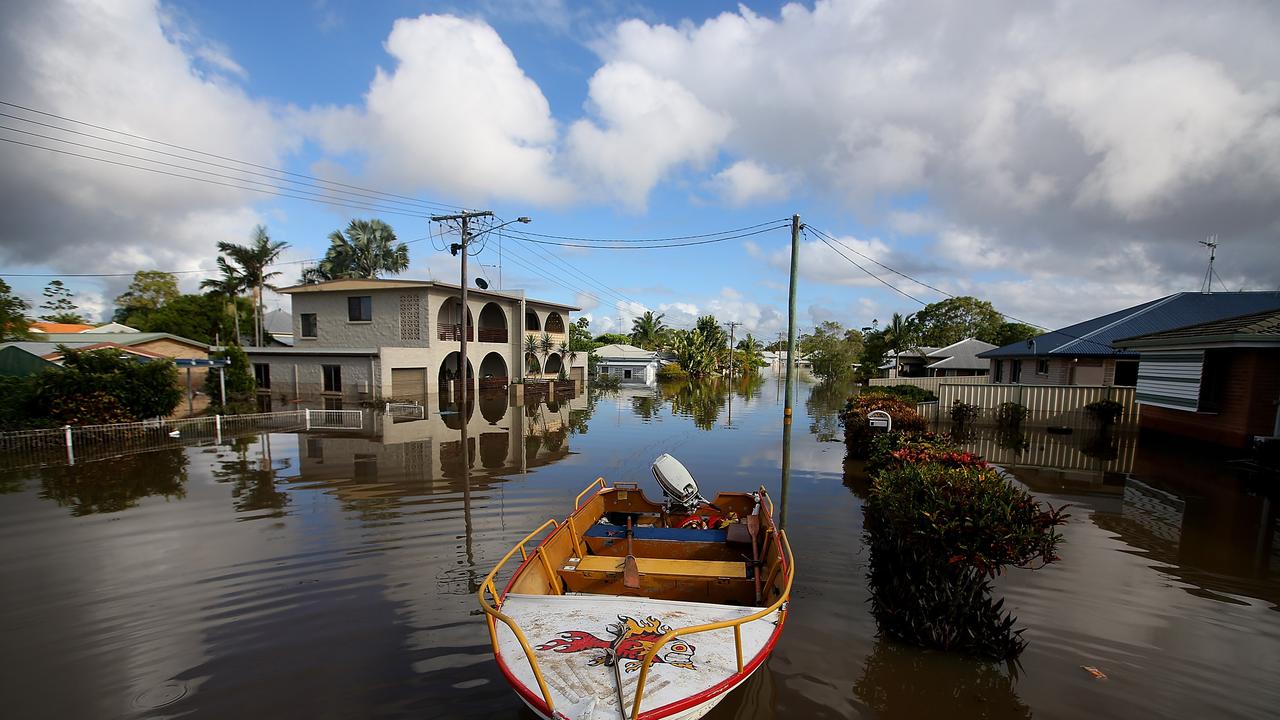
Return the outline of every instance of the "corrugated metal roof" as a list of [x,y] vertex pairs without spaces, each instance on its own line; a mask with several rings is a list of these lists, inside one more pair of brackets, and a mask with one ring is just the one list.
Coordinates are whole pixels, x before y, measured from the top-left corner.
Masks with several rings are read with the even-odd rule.
[[1044,334],[1027,341],[1020,341],[978,355],[983,358],[1066,356],[1104,356],[1137,357],[1138,353],[1124,351],[1111,346],[1114,341],[1258,312],[1280,309],[1280,291],[1217,293],[1184,292],[1168,296]]
[[46,360],[20,346],[24,343],[6,343],[0,346],[0,376],[17,377],[25,377],[39,372],[47,368],[54,368],[59,367],[54,363]]
[[1119,339],[1114,344],[1118,347],[1136,346],[1141,347],[1176,344],[1182,342],[1218,343],[1259,341],[1268,342],[1280,342],[1280,309],[1278,309],[1207,322],[1149,334]]
[[161,339],[165,339],[189,345],[207,351],[210,346],[191,339],[163,332],[118,332],[116,333],[95,333],[88,337],[82,333],[51,333],[39,336],[41,340],[49,342],[70,344],[90,339],[95,343],[111,342],[124,346],[129,346]]

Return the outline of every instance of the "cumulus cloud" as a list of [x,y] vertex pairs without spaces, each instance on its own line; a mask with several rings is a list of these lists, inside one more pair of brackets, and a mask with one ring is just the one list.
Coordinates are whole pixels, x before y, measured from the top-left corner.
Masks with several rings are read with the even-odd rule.
[[[938,228],[961,227],[1000,257],[1031,251],[1060,273],[1087,274],[1092,256],[1120,245],[1152,257],[1161,288],[1177,287],[1203,265],[1194,242],[1212,231],[1231,239],[1230,262],[1262,286],[1280,284],[1280,264],[1274,262],[1275,207],[1280,204],[1280,20],[1275,5],[1235,5],[1206,16],[1200,3],[1141,1],[1100,9],[1063,2],[1005,5],[942,4],[922,13],[916,4],[820,0],[811,7],[790,3],[774,18],[743,8],[701,22],[673,26],[637,21],[622,22],[597,48],[607,64],[631,64],[687,90],[707,109],[732,121],[720,150],[796,179],[797,189],[834,197],[859,210],[862,221],[893,221],[884,199],[905,194],[927,198]],[[898,216],[898,223],[924,232],[926,225]]]
[[710,110],[677,81],[657,76],[640,65],[622,62],[605,64],[590,80],[588,108],[596,119],[581,119],[570,127],[566,145],[572,162],[580,176],[633,209],[643,209],[652,188],[678,166],[685,164],[700,168],[711,160],[732,125],[726,117]]
[[[6,5],[6,25],[0,33],[0,96],[33,108],[231,156],[253,158],[265,164],[276,164],[291,145],[269,107],[226,79],[239,65],[212,45],[193,41],[191,35],[170,36],[154,2],[31,2]],[[6,223],[0,238],[0,260],[7,264],[47,264],[60,271],[132,271],[139,268],[192,269],[213,264],[215,241],[245,236],[260,219],[253,207],[254,193],[193,182],[5,143],[0,148],[0,197],[4,198]],[[118,157],[3,130],[4,137],[111,159]],[[70,140],[88,143],[84,137],[7,120],[6,124]],[[7,111],[45,122],[50,119],[20,111]],[[208,72],[210,62],[223,72]],[[83,129],[57,120],[60,126]]]
[[753,202],[769,202],[783,199],[788,195],[790,182],[785,175],[771,172],[760,164],[750,160],[742,160],[715,174],[711,182],[712,186],[724,201],[733,206],[740,207]]
[[556,172],[557,129],[547,101],[537,84],[523,72],[511,51],[493,29],[484,22],[447,15],[423,15],[416,18],[396,20],[384,46],[395,62],[390,69],[378,68],[361,105],[298,110],[293,120],[298,127],[318,138],[329,153],[354,154],[363,164],[363,173],[372,182],[480,202],[497,197],[549,204],[565,203],[575,194],[571,184]]

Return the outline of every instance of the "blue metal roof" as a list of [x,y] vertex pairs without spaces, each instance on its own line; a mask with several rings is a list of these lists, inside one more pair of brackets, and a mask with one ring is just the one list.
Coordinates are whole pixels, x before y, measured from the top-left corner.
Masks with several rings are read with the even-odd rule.
[[1095,356],[1138,357],[1140,353],[1119,351],[1111,346],[1112,341],[1258,312],[1280,309],[1280,291],[1213,293],[1185,292],[1175,294],[1040,335],[1028,341],[1021,341],[979,354],[983,358],[1066,356]]

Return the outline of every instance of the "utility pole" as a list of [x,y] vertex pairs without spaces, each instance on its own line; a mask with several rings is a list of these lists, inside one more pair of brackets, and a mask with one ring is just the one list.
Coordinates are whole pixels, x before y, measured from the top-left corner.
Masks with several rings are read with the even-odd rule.
[[791,249],[788,312],[788,354],[786,368],[786,383],[784,407],[784,427],[782,460],[780,528],[785,528],[786,523],[789,491],[792,419],[793,411],[793,380],[795,361],[796,331],[796,300],[800,230],[802,226],[799,214],[792,216],[792,245]]
[[732,382],[734,363],[733,353],[734,345],[734,334],[737,326],[743,325],[742,323],[737,321],[731,321],[722,323],[730,328],[729,355],[729,377]]
[[431,216],[431,220],[437,222],[459,221],[461,243],[451,245],[451,251],[461,256],[461,272],[460,291],[461,313],[460,352],[458,376],[462,379],[458,405],[462,423],[466,423],[467,413],[468,385],[467,370],[468,360],[467,353],[468,345],[467,336],[469,328],[468,317],[468,288],[467,269],[468,243],[470,239],[470,219],[478,217],[493,217],[492,211],[477,211],[450,215]]

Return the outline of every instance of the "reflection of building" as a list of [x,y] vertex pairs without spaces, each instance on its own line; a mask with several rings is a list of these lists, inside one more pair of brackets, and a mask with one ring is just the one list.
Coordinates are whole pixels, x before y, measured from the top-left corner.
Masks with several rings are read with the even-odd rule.
[[472,478],[521,472],[559,460],[569,455],[570,416],[586,408],[587,396],[563,397],[558,401],[512,407],[505,392],[481,391],[469,404],[466,415],[468,454],[463,454],[461,436],[463,414],[428,412],[423,419],[400,419],[388,414],[375,417],[367,436],[320,436],[312,434],[298,436],[302,481],[341,481],[340,492],[346,498],[402,497],[425,493],[457,491],[463,472],[464,457],[469,457]]
[[1280,436],[1280,309],[1117,340],[1114,345],[1143,352],[1139,367],[1137,401],[1143,406],[1140,420],[1142,427],[1237,447],[1247,446],[1253,436]]
[[[428,394],[453,391],[464,375],[473,387],[503,387],[511,379],[522,378],[545,367],[547,374],[555,376],[566,363],[558,347],[568,341],[569,312],[578,308],[525,298],[520,294],[471,289],[464,319],[457,286],[427,281],[376,279],[347,279],[284,288],[282,292],[291,295],[294,347],[248,348],[261,388],[279,396],[359,400],[374,397],[421,400]],[[553,347],[533,355],[524,351],[527,334],[540,340],[545,332]],[[565,371],[575,379],[585,379],[586,354],[580,354]],[[465,322],[469,345],[465,373],[458,352]]]

